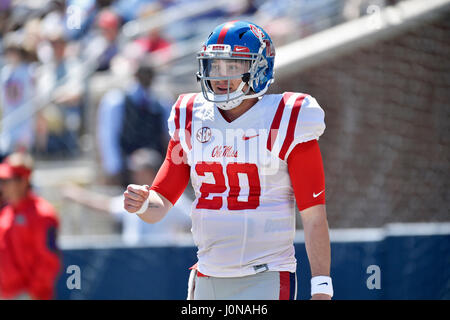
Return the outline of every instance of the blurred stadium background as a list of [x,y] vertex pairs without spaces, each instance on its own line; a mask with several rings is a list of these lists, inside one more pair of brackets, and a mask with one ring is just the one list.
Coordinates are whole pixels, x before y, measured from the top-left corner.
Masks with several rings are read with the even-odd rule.
[[[58,299],[185,299],[188,269],[195,261],[195,250],[188,232],[147,237],[136,243],[125,243],[120,235],[122,225],[114,217],[67,199],[62,190],[73,184],[109,195],[121,194],[122,186],[107,181],[102,165],[97,127],[99,103],[111,89],[124,90],[132,83],[135,70],[143,60],[155,69],[153,91],[170,107],[180,93],[200,90],[194,77],[197,67],[195,53],[214,26],[227,20],[246,19],[261,25],[271,36],[276,48],[275,82],[270,92],[299,91],[314,95],[325,110],[327,129],[320,143],[324,160],[327,185],[327,207],[332,243],[332,271],[337,299],[450,299],[450,191],[449,186],[450,152],[450,0],[218,0],[212,2],[208,0],[0,0],[0,66],[4,78],[8,71],[8,48],[20,50],[21,64],[25,65],[24,85],[2,85],[2,97],[20,100],[12,111],[8,109],[6,98],[0,99],[2,116],[0,147],[4,156],[10,149],[10,131],[30,123],[32,142],[24,143],[32,152],[36,161],[33,183],[38,193],[52,202],[58,210],[61,221],[59,242],[63,251],[64,265],[58,285]],[[57,39],[65,42],[64,58],[74,64],[50,88],[46,77],[56,53],[54,43]],[[309,273],[299,221],[296,245],[299,268],[300,298],[306,299],[309,292]],[[82,289],[69,290],[66,285],[68,265],[81,266]],[[370,265],[380,266],[382,287],[373,289],[367,287]],[[51,128],[63,128],[68,135],[54,135],[48,145]],[[58,97],[75,107],[61,110]],[[104,65],[105,51],[112,44],[108,62]],[[108,34],[118,21],[117,36]],[[56,86],[63,93],[55,98]]]

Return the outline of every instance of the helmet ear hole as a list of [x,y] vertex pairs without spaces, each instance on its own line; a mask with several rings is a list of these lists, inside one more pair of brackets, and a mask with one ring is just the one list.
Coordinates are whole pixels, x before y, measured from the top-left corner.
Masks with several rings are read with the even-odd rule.
[[250,73],[246,72],[248,73],[244,73],[242,76],[242,81],[248,84],[250,80]]

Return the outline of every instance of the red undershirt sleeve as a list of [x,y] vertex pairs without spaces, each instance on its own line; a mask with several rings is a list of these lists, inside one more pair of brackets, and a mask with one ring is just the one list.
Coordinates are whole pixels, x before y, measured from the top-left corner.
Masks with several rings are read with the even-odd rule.
[[298,208],[301,211],[310,207],[321,204],[325,204],[325,178],[321,153],[317,139],[302,143],[295,146],[287,159],[288,169]]
[[190,167],[186,161],[186,157],[179,141],[175,141],[171,138],[167,150],[166,157],[153,182],[151,189],[160,194],[170,201],[174,205],[181,196],[188,184],[190,177]]

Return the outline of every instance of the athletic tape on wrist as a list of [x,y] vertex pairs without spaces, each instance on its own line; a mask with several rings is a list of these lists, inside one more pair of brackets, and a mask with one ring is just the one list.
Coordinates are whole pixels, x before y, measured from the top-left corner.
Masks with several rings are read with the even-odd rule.
[[147,198],[144,202],[141,207],[136,213],[138,215],[142,214],[148,209],[149,201],[149,197],[147,197]]
[[311,296],[315,294],[327,294],[331,296],[332,298],[333,294],[333,290],[332,281],[331,277],[325,276],[316,276],[311,278]]

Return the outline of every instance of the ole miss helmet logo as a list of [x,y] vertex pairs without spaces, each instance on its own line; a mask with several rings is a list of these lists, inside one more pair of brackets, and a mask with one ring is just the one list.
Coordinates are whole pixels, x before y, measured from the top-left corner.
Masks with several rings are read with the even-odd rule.
[[261,29],[251,24],[249,26],[251,30],[256,37],[262,39],[266,36],[265,35]]

